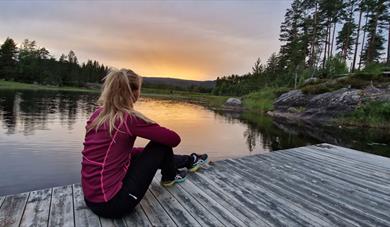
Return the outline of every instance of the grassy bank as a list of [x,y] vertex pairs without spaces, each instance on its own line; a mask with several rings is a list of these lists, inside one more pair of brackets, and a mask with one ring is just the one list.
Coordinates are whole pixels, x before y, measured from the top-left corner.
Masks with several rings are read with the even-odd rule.
[[366,127],[383,128],[390,128],[390,102],[372,102],[363,105],[359,107],[353,112],[335,120],[337,124],[352,126]]
[[5,90],[41,90],[60,91],[64,91],[85,92],[92,92],[96,93],[100,91],[96,89],[92,89],[75,87],[61,86],[63,87],[45,85],[33,84],[23,83],[10,81],[0,80],[0,89]]
[[[216,96],[208,94],[202,93],[198,93],[182,91],[164,89],[142,88],[142,95],[146,97],[183,101],[203,105],[209,107],[218,109],[222,109],[225,102],[228,97],[224,96]],[[0,80],[0,90],[29,90],[58,91],[77,92],[98,93],[101,91],[98,89],[94,89],[75,87],[69,87],[63,86],[63,87],[24,83],[9,81]]]
[[243,102],[244,108],[250,111],[255,112],[266,112],[270,110],[272,110],[274,100],[283,93],[288,91],[290,89],[284,87],[278,88],[273,88],[269,87],[256,92],[253,92],[243,97]]

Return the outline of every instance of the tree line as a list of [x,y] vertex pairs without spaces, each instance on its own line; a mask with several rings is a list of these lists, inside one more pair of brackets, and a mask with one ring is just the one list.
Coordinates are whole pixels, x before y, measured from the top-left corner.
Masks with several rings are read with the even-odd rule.
[[[301,83],[308,78],[329,78],[350,73],[354,73],[383,66],[390,65],[390,1],[386,0],[293,0],[290,8],[286,10],[285,16],[280,28],[280,35],[279,39],[282,43],[279,52],[273,54],[264,65],[259,58],[250,72],[244,75],[234,75],[217,78],[216,85],[213,91],[214,94],[236,95],[243,95],[267,86],[284,86],[291,87]],[[387,58],[382,58],[385,53],[386,37],[387,35]]]
[[12,38],[7,38],[0,48],[0,79],[30,83],[34,83],[59,86],[85,86],[89,83],[95,83],[100,82],[103,77],[108,72],[108,67],[96,61],[89,60],[85,63],[80,64],[74,51],[70,50],[67,55],[63,54],[57,59],[44,47],[38,47],[35,41],[31,41],[27,39],[24,40],[19,47]]

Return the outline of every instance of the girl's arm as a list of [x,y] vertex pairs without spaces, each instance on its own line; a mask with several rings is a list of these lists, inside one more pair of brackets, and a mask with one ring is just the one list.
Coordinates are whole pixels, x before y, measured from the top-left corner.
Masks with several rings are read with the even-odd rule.
[[127,122],[128,124],[131,135],[141,137],[152,141],[172,147],[176,147],[181,141],[181,139],[177,133],[171,130],[161,126],[155,123],[148,123],[143,120],[133,116],[129,118],[131,122]]
[[143,152],[144,148],[140,147],[133,147],[131,153],[133,154],[131,155],[136,155],[142,152]]

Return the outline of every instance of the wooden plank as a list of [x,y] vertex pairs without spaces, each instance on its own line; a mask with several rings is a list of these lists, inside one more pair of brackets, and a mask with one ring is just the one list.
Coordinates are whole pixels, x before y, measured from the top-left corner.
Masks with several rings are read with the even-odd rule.
[[376,168],[375,166],[361,162],[352,160],[342,157],[333,154],[329,152],[325,152],[316,147],[312,148],[308,148],[304,147],[305,148],[296,149],[292,150],[289,154],[302,155],[305,157],[314,158],[320,156],[321,158],[325,162],[333,164],[340,168],[347,169],[351,169],[355,172],[359,174],[368,175],[375,177],[379,180],[385,178],[390,179],[389,174],[390,176],[390,169],[386,170],[383,168]]
[[48,222],[50,206],[52,190],[53,189],[49,188],[47,189],[46,189],[35,191],[30,192],[29,198],[27,202],[23,216],[20,225],[21,227],[30,226],[47,226]]
[[128,227],[132,226],[136,226],[143,227],[152,226],[144,211],[141,206],[142,205],[137,205],[132,213],[123,218],[124,219]]
[[[390,202],[387,202],[382,198],[384,195],[365,190],[360,187],[330,176],[329,176],[311,168],[313,165],[304,161],[301,159],[293,159],[288,156],[277,154],[279,155],[255,157],[251,159],[239,160],[233,160],[239,162],[244,162],[247,168],[252,169],[257,173],[264,174],[264,175],[269,173],[263,171],[262,168],[276,172],[275,174],[284,174],[285,177],[297,182],[303,182],[298,184],[304,184],[315,191],[324,191],[324,193],[329,195],[333,193],[346,194],[349,196],[347,197],[342,196],[341,199],[346,198],[351,198],[354,202],[372,206],[379,206],[377,205],[389,206]],[[366,204],[368,200],[370,204]],[[278,173],[281,171],[285,173]],[[253,162],[253,165],[249,164]]]
[[0,209],[1,207],[3,202],[5,198],[4,196],[0,196]]
[[388,169],[389,167],[389,158],[385,157],[360,151],[334,145],[325,143],[323,144],[314,145],[323,149],[327,149],[327,152],[331,152],[331,153],[345,157],[349,159],[372,164],[376,166],[381,167]]
[[[303,162],[301,160],[297,160],[301,162],[291,163],[291,160],[287,159],[290,163],[287,164],[290,166],[288,171],[291,173],[299,171],[303,175],[311,177],[317,177],[317,179],[309,180],[314,182],[309,186],[314,190],[318,190],[327,189],[325,192],[339,201],[343,201],[353,207],[357,211],[361,214],[368,215],[373,215],[376,217],[381,217],[386,220],[390,218],[386,210],[390,210],[390,203],[383,200],[378,194],[372,195],[370,191],[360,190],[362,189],[355,185],[349,185],[342,181],[338,179],[327,176],[315,170],[307,169],[312,166],[312,164]],[[282,159],[278,159],[274,162],[285,162],[287,161]],[[276,155],[271,158],[275,159]],[[316,184],[318,184],[318,188],[316,188]],[[334,189],[333,192],[329,189]],[[364,194],[360,192],[365,192]]]
[[155,180],[153,180],[150,186],[150,190],[162,206],[178,226],[200,226],[200,225],[188,211],[163,187]]
[[[214,216],[212,211],[209,208],[209,206],[204,206],[199,202],[190,194],[182,189],[182,188],[178,186],[176,187],[168,187],[167,189],[181,204],[184,207],[192,214],[202,227],[203,226],[224,226],[221,221],[220,221]],[[228,222],[225,223],[228,224]]]
[[9,227],[18,226],[21,220],[27,200],[28,200],[29,193],[22,193],[20,194],[6,196],[0,209],[0,226],[5,226]]
[[74,226],[73,200],[72,185],[65,185],[67,186],[55,187],[53,188],[49,219],[49,226]]
[[170,216],[159,203],[152,193],[148,190],[145,195],[143,199],[141,201],[142,208],[143,208],[148,218],[153,226],[176,226],[176,223],[172,220]]
[[100,217],[101,226],[104,227],[127,227],[126,223],[123,218],[113,219],[111,219]]
[[231,206],[224,206],[220,204],[221,200],[215,200],[215,198],[210,197],[210,194],[199,188],[194,185],[191,181],[187,179],[187,180],[179,185],[177,186],[179,187],[189,194],[196,200],[205,207],[222,223],[227,226],[249,226],[242,221],[234,215],[235,211]]
[[[179,184],[184,186],[189,184],[193,187],[196,187],[205,192],[210,197],[225,208],[232,214],[236,217],[247,226],[252,225],[269,226],[270,224],[266,220],[258,219],[258,214],[250,209],[255,206],[254,201],[249,201],[245,200],[245,196],[238,196],[237,194],[233,194],[229,193],[225,190],[227,187],[222,188],[214,183],[213,180],[209,180],[208,178],[200,177],[199,172],[196,174],[192,174],[186,182]],[[187,190],[188,186],[184,189]]]
[[241,194],[246,196],[240,199],[241,202],[246,199],[252,201],[256,204],[252,209],[258,213],[262,218],[267,220],[275,225],[296,226],[306,226],[311,224],[319,226],[328,225],[328,220],[324,220],[315,213],[313,213],[311,207],[302,207],[284,193],[275,193],[276,187],[263,187],[270,185],[260,185],[252,183],[254,179],[253,177],[248,179],[247,176],[244,176],[237,174],[237,170],[230,167],[225,168],[226,162],[222,164],[220,162],[214,165],[214,171],[208,171],[204,175],[210,178],[225,191],[229,190],[233,193],[237,193],[237,197]]
[[305,158],[313,161],[314,162],[329,166],[338,171],[342,172],[347,175],[358,176],[356,177],[367,179],[375,183],[390,187],[390,171],[387,173],[377,170],[378,169],[366,168],[364,167],[364,163],[360,162],[349,162],[348,160],[340,159],[328,153],[322,152],[317,149],[312,149],[304,147],[305,148],[294,149],[288,152],[284,153],[284,154],[293,156],[299,158]]
[[99,217],[92,212],[87,206],[84,200],[84,197],[81,186],[80,184],[73,184],[73,201],[74,205],[75,225],[76,227],[78,226],[82,227],[87,226],[101,226],[100,222]]
[[[230,197],[234,198],[234,203],[236,203],[238,207],[237,210],[242,210],[243,208],[248,209],[247,214],[255,214],[255,217],[250,216],[248,219],[253,220],[259,219],[266,224],[261,225],[280,226],[297,226],[297,223],[291,218],[287,215],[282,212],[275,211],[275,208],[277,211],[279,207],[273,206],[274,205],[267,206],[267,202],[262,199],[258,199],[253,196],[252,192],[245,190],[237,190],[236,188],[232,188],[228,182],[217,182],[212,175],[212,180],[206,176],[211,171],[208,171],[203,174],[202,173],[198,173],[191,178],[192,181],[197,184],[202,184],[201,182],[205,181],[209,184],[212,184],[216,193],[220,195],[225,194],[217,201],[224,201]],[[204,186],[198,186],[203,190],[208,190],[202,187]]]
[[[380,160],[379,161],[370,159],[370,157],[374,157],[378,155],[375,155],[345,148],[342,147],[328,148],[321,146],[313,146],[302,147],[305,148],[315,150],[321,153],[321,155],[331,155],[332,158],[350,163],[354,163],[359,164],[359,167],[364,167],[365,169],[372,170],[383,171],[390,174],[390,167],[387,165],[390,165],[390,159],[379,156]],[[384,165],[379,164],[383,163]],[[372,161],[366,161],[370,160]],[[295,148],[298,149],[300,148]]]
[[[300,160],[304,162],[310,164],[306,167],[310,170],[315,170],[322,173],[330,176],[330,177],[339,179],[350,183],[366,189],[370,191],[385,195],[386,196],[390,196],[389,187],[373,182],[369,179],[362,177],[358,175],[348,174],[343,171],[336,170],[332,168],[324,163],[321,163],[317,160],[307,158],[286,153],[281,152],[277,152],[277,154],[273,155],[272,158],[277,158],[280,156],[284,156],[292,161],[296,160]],[[290,156],[297,156],[293,158]]]
[[[370,214],[366,214],[367,210],[362,211],[357,208],[356,204],[352,205],[344,198],[348,197],[341,194],[333,193],[329,191],[321,192],[321,186],[316,188],[313,184],[305,188],[305,182],[301,180],[297,179],[288,180],[291,174],[291,170],[285,174],[278,172],[274,169],[269,172],[266,170],[271,168],[263,163],[257,163],[259,167],[262,166],[265,170],[252,171],[247,174],[242,174],[251,181],[257,184],[267,184],[263,182],[270,182],[273,184],[278,185],[280,189],[285,190],[285,195],[280,195],[283,197],[287,197],[292,198],[292,196],[297,196],[295,203],[301,203],[312,208],[314,210],[320,210],[326,208],[320,212],[323,217],[331,218],[339,224],[348,221],[343,225],[350,225],[356,223],[367,225],[366,220],[370,223],[386,223],[386,221],[380,218],[387,218],[382,214],[376,214],[379,216],[373,216]],[[245,164],[237,166],[237,170],[233,165],[228,167],[238,172],[245,167],[250,165],[247,161]],[[252,178],[259,178],[257,180]],[[365,220],[364,223],[360,221]],[[352,221],[352,223],[347,223]]]
[[[298,175],[298,177],[302,177],[305,179],[307,179],[314,184],[322,184],[321,188],[322,187],[333,189],[340,192],[340,193],[344,193],[356,198],[355,199],[360,202],[359,197],[364,198],[372,204],[390,204],[390,197],[385,195],[380,192],[369,190],[369,189],[344,180],[334,176],[330,175],[321,168],[319,169],[314,169],[313,165],[301,159],[291,159],[291,157],[279,154],[271,157],[258,157],[254,158],[255,161],[261,163],[262,166],[269,162],[274,165],[278,165],[277,169],[286,169],[286,171],[290,171],[290,177],[293,173]],[[263,161],[267,162],[264,164]]]
[[[322,156],[328,157],[332,160],[343,162],[344,165],[357,167],[358,170],[362,169],[362,170],[370,172],[374,171],[386,174],[390,174],[390,167],[386,167],[379,165],[374,161],[367,162],[366,160],[357,160],[353,158],[353,155],[348,152],[345,152],[342,148],[338,148],[338,150],[328,149],[322,148],[324,147],[313,146],[309,146],[307,147],[303,147],[302,149],[298,148],[294,149],[295,150],[305,150],[309,149]],[[388,162],[388,165],[390,165],[390,159],[386,161]],[[354,152],[358,152],[360,151],[356,151]]]

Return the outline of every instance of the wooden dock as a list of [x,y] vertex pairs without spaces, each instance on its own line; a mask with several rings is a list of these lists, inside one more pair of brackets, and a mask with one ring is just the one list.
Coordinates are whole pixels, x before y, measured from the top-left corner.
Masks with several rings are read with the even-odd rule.
[[174,187],[164,188],[159,185],[157,175],[143,200],[134,213],[123,218],[115,220],[100,218],[92,213],[84,204],[81,186],[77,184],[0,197],[0,226],[160,226],[390,226],[390,159],[328,144],[321,144],[235,159],[230,159],[216,162],[207,169],[202,170],[195,174],[190,174],[187,181]]

